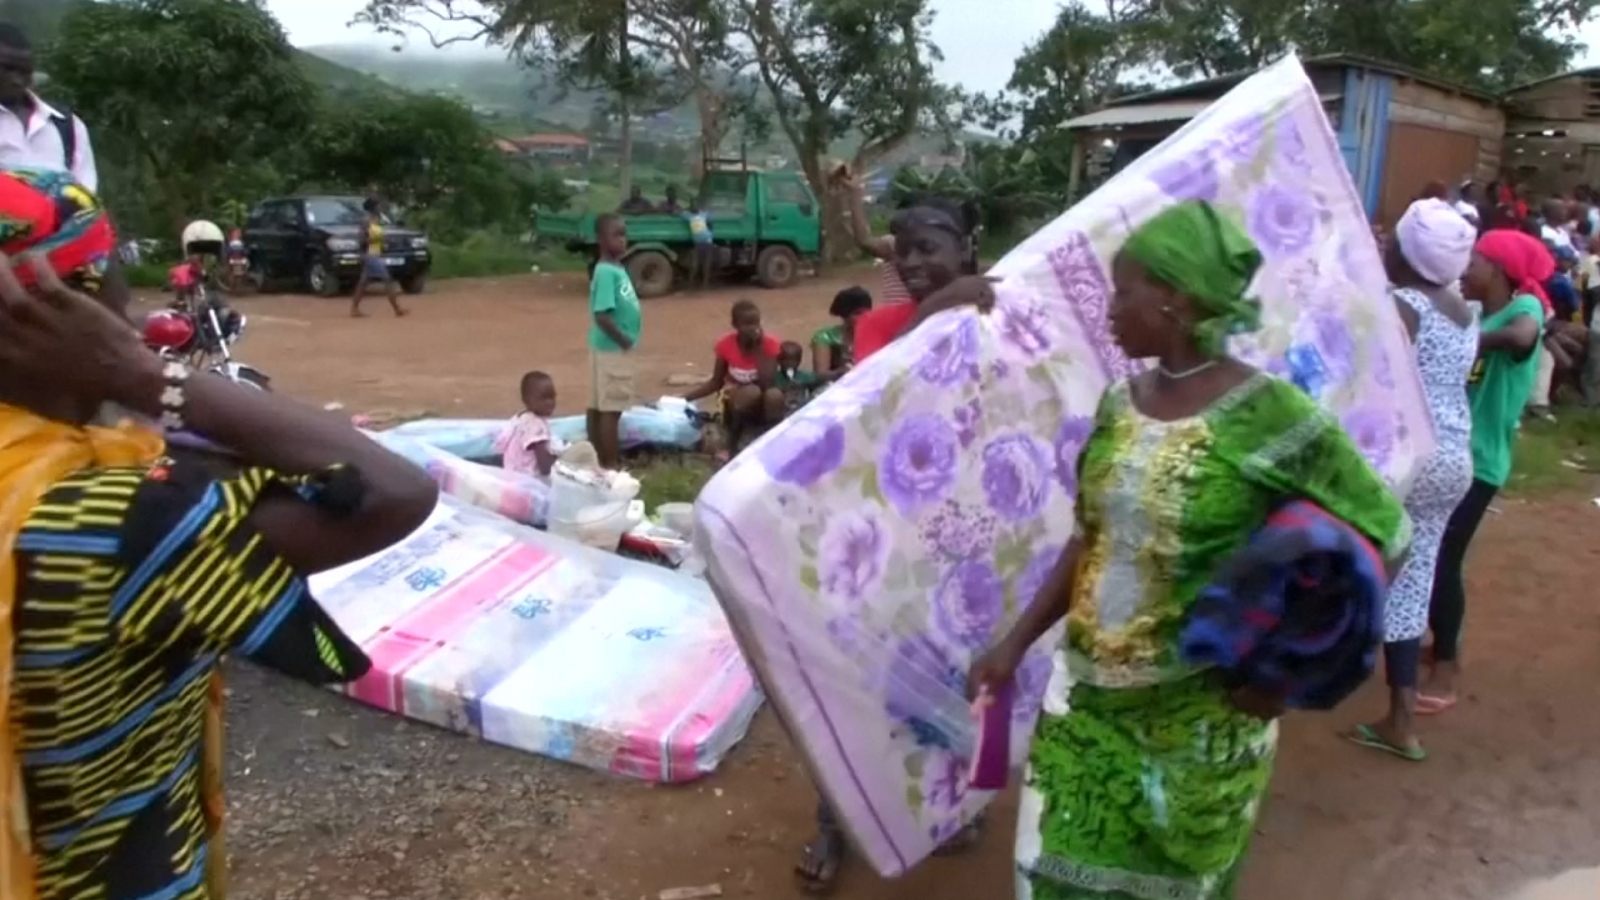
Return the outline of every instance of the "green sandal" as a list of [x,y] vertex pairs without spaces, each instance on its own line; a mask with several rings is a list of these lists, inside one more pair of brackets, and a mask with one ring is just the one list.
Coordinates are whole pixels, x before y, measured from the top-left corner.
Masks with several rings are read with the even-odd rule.
[[1344,734],[1345,738],[1356,745],[1385,752],[1410,762],[1421,762],[1427,759],[1427,752],[1422,746],[1403,747],[1390,743],[1369,725],[1361,724],[1352,731]]

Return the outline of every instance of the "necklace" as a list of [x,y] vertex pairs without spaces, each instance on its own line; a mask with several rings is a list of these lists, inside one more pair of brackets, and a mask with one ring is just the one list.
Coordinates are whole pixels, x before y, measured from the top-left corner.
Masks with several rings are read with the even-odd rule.
[[1162,376],[1171,380],[1182,380],[1214,367],[1218,364],[1218,360],[1213,359],[1181,371],[1171,371],[1163,365],[1158,365],[1158,371]]

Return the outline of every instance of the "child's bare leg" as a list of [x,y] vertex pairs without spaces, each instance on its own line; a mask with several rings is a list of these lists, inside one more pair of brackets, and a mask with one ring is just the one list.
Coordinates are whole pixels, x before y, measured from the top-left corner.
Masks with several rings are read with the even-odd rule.
[[360,305],[366,291],[368,282],[368,276],[363,272],[358,278],[352,295],[350,316],[355,317],[361,317]]
[[392,310],[396,317],[404,316],[407,311],[401,305],[399,301],[399,292],[396,280],[392,276],[386,279],[387,297]]
[[752,421],[759,421],[762,407],[762,391],[757,385],[741,385],[730,393],[727,404],[728,413],[729,455],[736,455],[743,449],[742,445],[744,433]]
[[614,470],[620,467],[620,412],[603,411],[599,413],[598,430],[599,439],[595,448],[602,468]]

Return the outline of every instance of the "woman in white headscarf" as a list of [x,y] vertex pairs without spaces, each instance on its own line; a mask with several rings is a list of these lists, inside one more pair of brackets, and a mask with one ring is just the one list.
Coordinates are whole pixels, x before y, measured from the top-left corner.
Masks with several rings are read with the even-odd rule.
[[1423,466],[1404,503],[1415,527],[1411,553],[1389,591],[1385,615],[1385,668],[1390,691],[1389,713],[1381,720],[1356,727],[1348,736],[1354,742],[1417,762],[1427,758],[1416,733],[1415,715],[1432,711],[1418,707],[1418,684],[1422,636],[1427,629],[1435,565],[1446,524],[1473,479],[1470,415],[1466,387],[1479,348],[1475,317],[1455,287],[1470,261],[1478,231],[1446,201],[1426,198],[1413,204],[1402,217],[1384,254],[1393,299],[1416,349],[1418,369],[1437,438],[1437,448]]

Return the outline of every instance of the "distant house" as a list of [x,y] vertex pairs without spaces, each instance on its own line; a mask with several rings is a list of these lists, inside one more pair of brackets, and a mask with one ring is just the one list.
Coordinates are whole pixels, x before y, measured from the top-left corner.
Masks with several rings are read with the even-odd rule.
[[[1487,183],[1499,171],[1507,117],[1499,98],[1389,62],[1342,54],[1307,58],[1301,62],[1318,95],[1366,213],[1375,222],[1393,224],[1430,179],[1457,182],[1468,177]],[[1244,72],[1116,99],[1102,108],[1060,123],[1074,138],[1069,194],[1076,197],[1093,157],[1102,150],[1112,151],[1108,167],[1113,173],[1161,142],[1252,73]]]
[[496,147],[506,153],[549,162],[588,162],[591,155],[591,146],[588,137],[572,134],[536,134],[526,136],[500,139],[495,142]]

